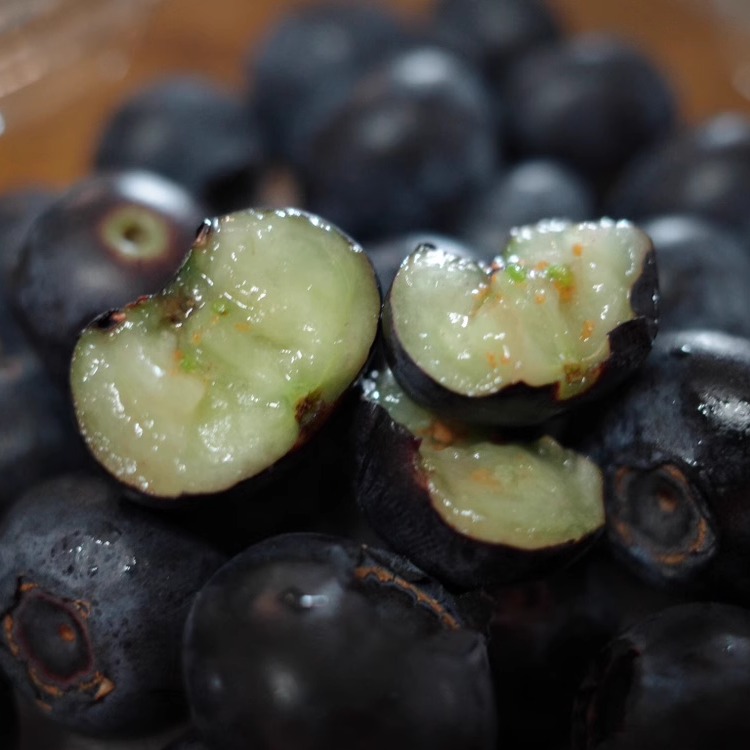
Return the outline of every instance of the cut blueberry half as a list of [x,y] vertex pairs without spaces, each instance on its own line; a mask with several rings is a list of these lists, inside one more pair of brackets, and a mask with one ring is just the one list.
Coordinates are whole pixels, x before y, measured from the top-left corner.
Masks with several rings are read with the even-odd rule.
[[637,368],[649,351],[656,332],[657,280],[652,242],[643,232],[628,222],[604,219],[595,223],[546,222],[514,230],[509,246],[489,266],[433,248],[421,247],[404,261],[390,289],[383,312],[383,333],[390,364],[398,381],[415,401],[449,418],[484,424],[511,426],[538,424],[582,401],[601,395]]
[[446,583],[465,588],[495,585],[542,575],[579,556],[598,536],[604,525],[603,479],[597,466],[582,455],[566,449],[549,436],[526,442],[506,441],[488,431],[443,421],[410,400],[387,369],[364,379],[359,424],[359,451],[358,500],[376,532],[394,549]]
[[80,429],[94,455],[115,477],[149,495],[161,497],[215,493],[261,473],[305,442],[322,425],[365,364],[376,335],[381,297],[374,269],[362,249],[339,230],[315,216],[292,209],[270,211],[251,209],[205,223],[182,269],[163,291],[99,318],[86,329],[77,343],[71,370],[72,391]]

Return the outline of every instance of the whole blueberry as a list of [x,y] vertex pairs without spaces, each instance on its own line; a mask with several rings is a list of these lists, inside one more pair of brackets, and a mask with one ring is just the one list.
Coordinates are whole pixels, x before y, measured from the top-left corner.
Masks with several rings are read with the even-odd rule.
[[725,227],[698,215],[684,215],[657,216],[640,222],[640,226],[651,238],[656,249],[659,280],[660,306],[659,326],[661,331],[695,328],[714,329],[746,337],[750,336],[750,253],[739,237]]
[[609,196],[608,212],[634,220],[673,213],[692,214],[711,220],[739,233],[746,246],[750,246],[750,215],[747,210],[747,195],[750,188],[750,117],[739,113],[722,113],[676,133],[637,158],[623,172]]
[[438,37],[443,44],[475,62],[497,93],[501,91],[504,77],[509,67],[532,48],[560,39],[562,32],[559,21],[546,0],[437,0],[434,11],[434,23]]
[[105,123],[95,149],[94,164],[99,171],[140,169],[154,172],[180,185],[197,199],[205,203],[213,215],[251,206],[255,187],[265,159],[265,152],[255,112],[238,94],[222,87],[209,79],[185,75],[160,79],[137,91],[122,102]]
[[373,238],[410,230],[439,228],[449,213],[486,186],[496,166],[498,154],[489,98],[480,78],[474,69],[450,52],[426,45],[395,55],[361,79],[344,105],[318,130],[305,157],[302,172],[312,210],[332,220],[357,237]]
[[67,384],[69,362],[79,333],[90,320],[110,309],[124,305],[143,295],[155,293],[174,275],[181,264],[205,215],[205,209],[178,185],[154,173],[135,170],[126,170],[91,175],[73,185],[37,215],[25,234],[12,280],[13,301],[20,319],[43,360],[58,379]]
[[591,185],[581,176],[560,162],[542,158],[521,161],[498,175],[489,187],[467,206],[465,213],[459,219],[454,230],[456,234],[488,254],[495,255],[501,252],[509,242],[511,229],[534,224],[547,219],[562,219],[578,222],[597,218],[596,195]]
[[521,157],[545,157],[557,159],[590,178],[598,185],[607,184],[629,160],[670,133],[675,125],[677,110],[675,93],[662,70],[639,49],[612,34],[588,34],[569,37],[562,41],[529,52],[509,71],[505,89],[509,137],[514,153]]
[[331,0],[303,5],[287,12],[276,25],[270,28],[260,44],[250,50],[246,66],[251,100],[257,110],[260,126],[272,155],[278,159],[297,163],[317,122],[328,117],[347,97],[352,86],[370,67],[410,40],[411,35],[403,24],[382,6],[373,2],[349,3]]
[[31,701],[51,719],[78,732],[101,736],[122,736],[143,733],[178,720],[185,710],[180,664],[180,638],[187,611],[196,592],[223,561],[223,557],[203,543],[148,512],[121,499],[119,488],[96,476],[77,474],[60,476],[37,485],[21,496],[7,513],[0,529],[0,610],[3,626],[0,635],[0,665],[17,691]]

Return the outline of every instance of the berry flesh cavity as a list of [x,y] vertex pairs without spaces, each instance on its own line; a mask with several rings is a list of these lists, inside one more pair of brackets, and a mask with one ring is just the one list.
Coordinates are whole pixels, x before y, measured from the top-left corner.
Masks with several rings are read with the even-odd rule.
[[305,442],[321,427],[367,361],[377,329],[381,298],[375,273],[364,251],[348,237],[316,216],[291,209],[273,211],[247,210],[206,223],[178,275],[162,292],[98,319],[80,336],[70,374],[79,427],[96,458],[118,479],[151,496],[166,497],[217,492],[263,472]]
[[599,535],[604,523],[603,486],[599,469],[584,457],[565,449],[550,437],[520,442],[454,422],[445,422],[412,402],[386,369],[364,380],[359,419],[359,472],[357,486],[358,500],[372,526],[392,547],[441,580],[462,588],[492,587],[499,584],[538,576],[564,565],[587,549]]
[[601,395],[633,372],[647,355],[656,331],[657,288],[653,249],[649,238],[630,223],[604,220],[594,223],[547,222],[517,230],[503,253],[489,266],[427,246],[418,249],[402,264],[387,296],[383,312],[383,334],[390,365],[399,383],[413,400],[443,416],[459,421],[508,426],[538,424],[585,400]]

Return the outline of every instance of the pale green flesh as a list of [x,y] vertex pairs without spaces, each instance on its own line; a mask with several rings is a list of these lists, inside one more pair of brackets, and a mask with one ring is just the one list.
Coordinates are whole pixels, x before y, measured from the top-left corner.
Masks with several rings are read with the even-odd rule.
[[641,271],[650,243],[646,235],[629,223],[604,221],[577,225],[552,222],[518,230],[503,257],[497,259],[493,271],[435,249],[421,248],[405,261],[395,279],[390,296],[391,313],[397,336],[411,359],[433,379],[451,391],[469,396],[485,396],[520,381],[534,387],[558,383],[558,397],[569,398],[587,390],[598,375],[599,366],[610,356],[608,333],[634,316],[630,303],[630,292]]
[[595,464],[583,456],[562,447],[550,437],[527,443],[493,443],[483,431],[446,425],[429,412],[414,404],[402,391],[389,371],[385,370],[366,382],[367,397],[387,410],[391,418],[421,439],[419,451],[422,467],[428,478],[428,488],[434,509],[448,526],[473,539],[494,544],[505,544],[522,549],[533,550],[578,540],[597,530],[604,522],[603,487],[601,472]]
[[[286,454],[301,437],[300,423],[312,418],[316,405],[331,405],[353,381],[365,362],[376,333],[380,302],[376,279],[368,260],[338,231],[310,217],[291,211],[246,211],[219,219],[205,246],[194,248],[177,277],[163,293],[125,310],[125,320],[108,332],[91,327],[79,338],[70,375],[80,429],[98,460],[121,480],[149,494],[166,497],[219,491],[257,474]],[[302,417],[306,398],[310,401],[310,410]]]

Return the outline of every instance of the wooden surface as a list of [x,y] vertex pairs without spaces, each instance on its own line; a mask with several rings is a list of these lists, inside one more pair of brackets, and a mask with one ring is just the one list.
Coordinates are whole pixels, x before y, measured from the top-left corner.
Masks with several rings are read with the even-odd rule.
[[[0,138],[0,191],[28,185],[65,186],[86,173],[94,140],[103,118],[127,92],[160,73],[171,71],[199,71],[233,86],[243,85],[242,62],[249,48],[259,40],[265,28],[290,7],[307,1],[301,0],[161,0],[134,37],[123,40],[115,54],[101,55],[50,83],[29,89],[24,104],[27,110],[36,107],[40,112],[15,125],[10,119]],[[618,30],[644,48],[664,67],[680,94],[685,120],[694,121],[725,108],[750,111],[750,103],[732,86],[732,77],[739,67],[734,57],[744,41],[750,62],[750,30],[742,39],[733,32],[719,32],[709,17],[708,6],[713,0],[549,0],[569,31]],[[406,15],[427,11],[431,0],[382,0]],[[0,113],[11,103],[0,98]]]

